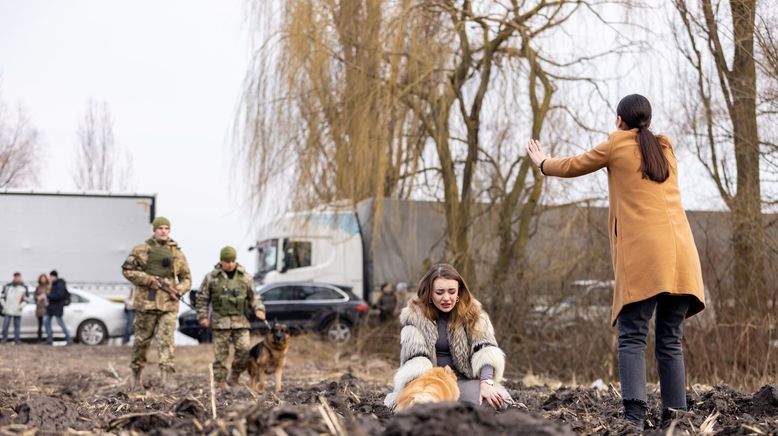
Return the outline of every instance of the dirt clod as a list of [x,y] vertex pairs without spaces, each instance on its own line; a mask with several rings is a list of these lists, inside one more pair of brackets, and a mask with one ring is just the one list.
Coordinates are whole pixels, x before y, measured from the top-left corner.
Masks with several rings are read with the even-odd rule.
[[174,405],[173,409],[177,416],[182,417],[193,417],[202,421],[206,415],[205,407],[196,399],[192,397],[187,397],[180,400]]
[[76,428],[80,427],[78,420],[79,416],[72,406],[57,398],[49,397],[41,395],[35,395],[30,398],[16,407],[16,411],[17,415],[14,421],[15,423],[33,426],[45,431],[63,431],[69,428]]
[[769,415],[773,416],[778,415],[778,385],[765,385],[753,396],[753,405],[752,414],[757,415]]
[[479,407],[468,403],[452,402],[450,403],[436,403],[419,405],[394,417],[387,423],[384,435],[389,436],[408,436],[422,434],[433,436],[447,436],[459,434],[522,435],[571,435],[575,433],[567,426],[535,417],[515,409],[511,409],[498,413],[488,407]]

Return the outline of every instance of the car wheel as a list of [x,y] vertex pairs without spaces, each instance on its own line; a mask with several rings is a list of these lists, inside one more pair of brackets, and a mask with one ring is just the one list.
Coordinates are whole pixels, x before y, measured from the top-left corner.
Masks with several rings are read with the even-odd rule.
[[104,343],[108,338],[108,334],[107,329],[101,321],[92,319],[84,321],[80,324],[77,330],[77,340],[81,343],[87,345],[98,345]]
[[335,319],[329,323],[325,329],[324,333],[327,339],[332,342],[346,342],[351,339],[352,333],[352,329],[350,324],[340,319]]

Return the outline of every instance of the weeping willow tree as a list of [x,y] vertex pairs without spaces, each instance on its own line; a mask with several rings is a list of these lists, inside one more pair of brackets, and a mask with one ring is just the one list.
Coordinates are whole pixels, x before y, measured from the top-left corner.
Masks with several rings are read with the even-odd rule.
[[[562,107],[551,105],[557,81],[587,79],[576,77],[570,66],[598,59],[596,52],[559,59],[540,49],[541,44],[553,45],[546,36],[578,14],[612,1],[569,0],[521,2],[430,0],[291,0],[284,2],[258,2],[249,7],[249,18],[264,31],[252,70],[247,74],[240,155],[244,157],[253,193],[265,203],[280,204],[278,196],[287,196],[294,207],[306,209],[337,202],[354,203],[373,196],[379,222],[383,197],[437,199],[445,213],[447,258],[474,283],[477,269],[485,271],[496,281],[521,271],[532,220],[542,192],[543,179],[521,148],[527,137],[542,137],[546,116]],[[485,258],[483,237],[499,241]],[[487,231],[477,224],[496,221]],[[617,53],[622,47],[607,47],[606,53]]]
[[[410,54],[418,54],[425,42],[434,41],[427,34],[429,27],[420,16],[414,15],[410,0],[399,2],[388,7],[383,0],[312,1],[260,2],[249,12],[259,20],[270,16],[280,24],[264,23],[265,29],[272,28],[273,32],[263,36],[266,42],[259,50],[255,64],[247,77],[244,113],[242,117],[245,135],[241,143],[254,193],[263,197],[279,178],[297,184],[288,196],[291,207],[304,209],[345,201],[353,204],[369,197],[376,197],[378,204],[385,197],[408,197],[413,191],[413,175],[421,171],[421,157],[426,135],[421,124],[401,101],[402,94],[406,92],[402,75],[408,74]],[[434,62],[434,51],[432,56],[411,68],[420,68],[419,75],[429,74]]]

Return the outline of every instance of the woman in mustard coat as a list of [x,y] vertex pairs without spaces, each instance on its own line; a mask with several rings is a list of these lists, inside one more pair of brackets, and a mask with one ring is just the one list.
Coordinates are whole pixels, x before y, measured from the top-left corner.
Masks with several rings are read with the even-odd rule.
[[649,321],[655,312],[656,354],[662,404],[662,425],[669,423],[673,410],[686,410],[684,357],[682,346],[683,320],[704,309],[704,292],[699,257],[681,200],[678,185],[677,165],[672,142],[666,136],[655,136],[649,129],[651,121],[651,105],[645,97],[635,94],[623,97],[617,108],[617,131],[611,133],[607,140],[585,153],[574,157],[552,158],[546,156],[539,141],[531,139],[527,145],[528,154],[545,176],[576,177],[607,168],[609,192],[609,231],[615,282],[611,321],[618,328],[618,352],[620,377],[626,418],[642,428],[647,402],[645,356]]

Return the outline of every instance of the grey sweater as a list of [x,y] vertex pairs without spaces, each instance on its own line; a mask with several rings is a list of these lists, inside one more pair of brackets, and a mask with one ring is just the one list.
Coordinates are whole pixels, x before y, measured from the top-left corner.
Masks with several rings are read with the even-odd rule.
[[[448,329],[450,314],[449,312],[438,311],[438,318],[437,322],[438,336],[437,340],[435,344],[437,365],[438,367],[448,366],[455,371],[459,379],[467,378],[454,366],[448,339]],[[480,380],[491,380],[494,376],[494,368],[489,365],[484,365],[480,372]]]

